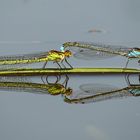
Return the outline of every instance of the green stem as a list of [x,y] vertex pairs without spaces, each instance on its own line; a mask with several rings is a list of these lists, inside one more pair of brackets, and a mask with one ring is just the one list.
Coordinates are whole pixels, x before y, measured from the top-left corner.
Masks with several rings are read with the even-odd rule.
[[60,74],[96,74],[100,73],[105,74],[111,74],[132,73],[140,73],[140,70],[138,69],[131,69],[127,68],[129,69],[115,68],[82,68],[66,69],[61,69],[49,68],[47,69],[19,69],[13,70],[15,69],[8,70],[10,69],[6,70],[1,70],[0,72],[0,76],[4,76],[8,75],[11,76],[13,75],[18,76],[22,75],[22,76],[26,75],[30,76],[37,75],[45,75],[49,74],[47,75]]

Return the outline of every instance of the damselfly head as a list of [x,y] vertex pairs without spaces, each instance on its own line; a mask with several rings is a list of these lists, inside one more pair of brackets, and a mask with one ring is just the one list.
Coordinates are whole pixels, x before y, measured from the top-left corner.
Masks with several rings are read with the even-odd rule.
[[140,89],[138,88],[134,89],[129,90],[129,91],[132,95],[133,93],[133,96],[140,96]]
[[65,92],[65,95],[70,96],[72,93],[72,89],[71,88],[67,88]]
[[72,52],[68,50],[67,49],[64,53],[66,57],[68,57],[72,56]]
[[133,48],[134,51],[140,52],[140,48]]
[[64,102],[69,103],[69,104],[72,103],[70,99],[65,96],[64,98]]
[[129,58],[136,58],[140,56],[140,48],[133,48],[130,52],[129,50],[129,55],[128,53]]

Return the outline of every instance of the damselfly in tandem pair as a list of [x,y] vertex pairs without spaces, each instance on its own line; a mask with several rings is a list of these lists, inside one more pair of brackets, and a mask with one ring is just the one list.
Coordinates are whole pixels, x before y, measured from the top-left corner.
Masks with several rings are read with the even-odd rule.
[[60,64],[59,65],[59,61],[63,66],[65,68],[66,68],[64,64],[63,63],[64,60],[70,67],[71,68],[73,67],[68,63],[67,58],[71,57],[72,55],[71,51],[67,50],[62,52],[61,51],[51,50],[47,52],[42,52],[30,54],[19,55],[7,56],[1,56],[0,59],[0,66],[7,66],[9,68],[17,66],[21,66],[25,64],[30,64],[34,63],[45,62],[43,66],[43,68],[45,68],[47,64],[48,61],[50,61],[54,62],[58,64],[59,68],[62,68]]
[[15,76],[11,77],[0,77],[0,91],[2,90],[19,91],[28,92],[42,94],[48,94],[56,96],[57,95],[65,95],[69,96],[72,92],[72,89],[66,86],[68,85],[63,83],[61,85],[60,81],[59,83],[53,82],[55,83],[51,83],[47,81],[46,82],[48,83],[44,83],[42,80],[43,83],[41,83],[29,81],[31,79],[28,77],[27,76],[25,80],[24,78],[26,77],[20,77]]
[[73,91],[73,92],[69,97],[65,96],[64,97],[64,101],[68,103],[78,103],[83,104],[87,103],[103,101],[113,99],[115,99],[127,97],[136,97],[140,96],[140,78],[139,80],[140,75],[138,74],[127,74],[123,76],[125,76],[125,80],[127,85],[128,86],[122,87],[120,83],[121,88],[116,85],[107,84],[101,83],[86,83],[79,86],[79,89],[81,90]]
[[136,97],[140,96],[140,84],[134,85],[136,84],[128,85],[127,87],[121,88],[116,87],[111,85],[101,84],[94,84],[90,83],[92,84],[86,84],[80,85],[80,88],[81,90],[73,92],[69,97],[65,96],[64,97],[64,101],[68,103],[78,103],[83,104],[87,103],[103,101],[106,100],[115,99],[127,97]]
[[[123,56],[128,58],[125,68],[127,67],[129,60],[130,59],[135,58],[140,59],[140,48],[129,48],[124,46],[110,45],[102,44],[98,43],[94,43],[78,42],[66,42],[66,44],[65,42],[61,48],[61,51],[63,51],[67,48],[72,49],[74,49],[75,53],[74,54],[75,57],[82,59],[82,58],[87,59],[102,59],[112,57],[118,55]],[[139,60],[138,62],[140,62]]]

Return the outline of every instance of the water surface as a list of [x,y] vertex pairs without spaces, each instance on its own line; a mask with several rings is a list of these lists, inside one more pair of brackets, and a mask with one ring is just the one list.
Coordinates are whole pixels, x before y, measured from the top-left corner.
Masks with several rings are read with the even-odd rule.
[[[110,0],[104,1],[98,0],[90,0],[84,1],[76,0],[66,1],[62,0],[58,1],[50,0],[40,0],[42,1],[32,0],[8,0],[4,1],[0,1],[0,39],[1,55],[12,54],[20,54],[24,52],[45,51],[52,49],[59,49],[59,48],[63,42],[70,41],[108,42],[113,44],[117,44],[135,47],[139,46],[139,41],[140,31],[139,27],[140,21],[139,11],[140,7],[140,2],[137,0],[132,1]],[[132,140],[130,139],[138,140],[140,136],[139,132],[140,126],[139,97],[130,97],[121,99],[85,104],[66,104],[61,96],[42,95],[25,93],[26,92],[1,91],[0,98],[0,138],[4,140],[11,139],[29,140],[30,139],[38,140],[39,139],[43,140],[48,139],[78,139],[82,140],[86,139],[90,140],[94,139],[99,140],[114,140],[122,139]],[[105,77],[101,75],[97,75],[95,76],[72,76],[69,82],[69,86],[74,88],[75,90],[79,90],[79,85],[89,83],[105,83],[111,85],[122,87],[128,86],[123,75],[115,76],[109,76]],[[124,67],[127,58],[117,57],[110,59],[95,61],[85,61],[72,58],[69,62],[75,67],[85,66],[102,67]],[[10,45],[4,44],[8,41],[31,42],[50,42],[36,45],[20,45],[16,44]],[[94,28],[106,30],[106,33],[88,33],[89,30]],[[137,61],[131,61],[129,67],[138,67]],[[135,82],[137,83],[138,79],[136,78]]]

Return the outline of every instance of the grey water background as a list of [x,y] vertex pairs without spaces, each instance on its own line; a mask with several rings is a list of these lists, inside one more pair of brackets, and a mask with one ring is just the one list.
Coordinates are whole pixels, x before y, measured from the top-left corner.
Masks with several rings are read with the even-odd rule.
[[[140,22],[140,14],[139,16],[140,2],[137,0],[108,0],[104,1],[100,0],[88,0],[84,1],[76,0],[67,1],[61,0],[57,1],[51,0],[11,0],[0,0],[0,46],[1,50],[0,55],[15,54],[28,53],[40,51],[47,51],[51,49],[59,49],[59,48],[63,42],[70,41],[103,42],[113,44],[124,45],[134,47],[139,47],[140,42],[139,41],[140,30],[139,26]],[[39,139],[43,140],[48,139],[78,139],[82,140],[86,139],[90,140],[94,139],[99,140],[105,139],[109,140],[126,139],[130,140],[132,139],[139,140],[140,121],[139,98],[130,98],[106,101],[82,105],[78,104],[66,104],[60,96],[42,95],[20,93],[11,91],[1,91],[0,98],[0,139],[6,140],[27,139]],[[75,89],[75,91],[78,90],[80,85],[86,83],[104,83],[119,87],[127,86],[123,76],[108,76],[99,75],[95,76],[74,76],[70,77],[69,86]],[[68,61],[75,67],[89,67],[124,67],[127,58],[115,57],[114,58],[97,61],[86,61],[73,58]],[[105,32],[97,33],[88,33],[88,30],[92,29],[92,28],[105,30]],[[129,67],[138,67],[137,61],[134,60],[130,62]]]

